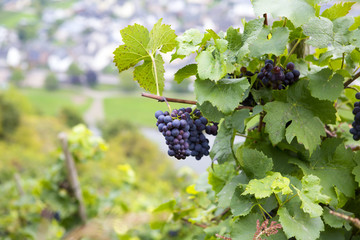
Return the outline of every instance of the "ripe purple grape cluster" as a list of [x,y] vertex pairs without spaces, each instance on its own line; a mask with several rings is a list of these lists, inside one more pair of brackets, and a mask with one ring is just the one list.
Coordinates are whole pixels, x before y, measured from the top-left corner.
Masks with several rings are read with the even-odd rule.
[[[354,103],[354,107],[353,111],[354,117],[354,121],[352,124],[353,128],[350,129],[350,133],[353,135],[353,139],[356,141],[360,140],[360,101],[358,101]],[[356,99],[360,100],[360,92],[359,92],[355,94]]]
[[257,76],[257,78],[261,80],[261,82],[264,86],[269,88],[281,90],[281,89],[285,89],[285,87],[291,85],[297,81],[299,79],[300,73],[299,71],[295,69],[295,67],[294,63],[290,62],[286,65],[286,69],[285,69],[280,66],[274,66],[274,62],[271,60],[266,60],[265,62],[265,66],[261,69]]
[[178,110],[174,109],[171,114],[167,111],[163,112],[159,110],[155,114],[157,121],[156,126],[157,124],[158,129],[163,135],[169,148],[168,153],[169,156],[173,156],[178,159],[186,159],[189,155],[194,156],[198,161],[204,156],[209,155],[209,141],[203,133],[204,129],[207,134],[217,135],[218,128],[216,123],[209,123],[207,119],[202,116],[201,112],[197,109],[193,110],[190,108],[182,108]]

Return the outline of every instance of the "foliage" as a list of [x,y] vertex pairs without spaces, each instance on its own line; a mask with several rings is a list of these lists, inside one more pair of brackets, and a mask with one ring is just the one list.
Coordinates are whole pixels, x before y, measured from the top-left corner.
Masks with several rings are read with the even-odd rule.
[[50,91],[54,91],[58,89],[59,87],[59,82],[55,74],[53,73],[49,73],[46,78],[45,81],[44,86],[46,90]]
[[75,109],[71,107],[63,107],[60,111],[58,115],[61,120],[69,127],[72,127],[78,124],[83,123],[84,123],[84,121],[80,113]]
[[69,67],[67,71],[67,74],[70,76],[81,76],[83,73],[82,69],[75,63],[72,63]]
[[107,121],[101,123],[100,122],[98,127],[101,129],[102,135],[104,138],[104,139],[108,140],[114,137],[115,137],[121,133],[126,132],[132,132],[137,131],[137,130],[136,126],[129,121],[118,119],[117,120]]
[[[346,16],[355,3],[338,3],[320,13],[320,1],[252,0],[254,11],[260,18],[244,22],[242,31],[231,27],[225,32],[216,33],[210,29],[203,33],[194,29],[189,29],[182,35],[159,40],[166,40],[167,52],[176,47],[171,60],[182,59],[194,53],[196,62],[181,68],[175,75],[175,81],[179,82],[191,76],[195,76],[195,93],[198,107],[206,118],[220,123],[220,129],[210,153],[213,163],[207,174],[201,176],[198,183],[187,188],[187,195],[167,202],[155,209],[151,226],[165,231],[174,225],[183,226],[187,223],[197,226],[199,230],[188,232],[187,237],[175,235],[174,239],[260,239],[259,232],[267,230],[268,218],[277,228],[269,230],[269,239],[326,239],[330,236],[339,236],[343,239],[358,239],[360,232],[354,227],[341,220],[335,224],[336,217],[329,214],[329,209],[360,218],[359,204],[360,192],[358,147],[348,131],[353,117],[352,110],[358,86],[347,87],[359,77],[360,49],[360,26],[358,18]],[[142,59],[148,58],[155,34],[161,26],[170,32],[167,25],[160,25],[160,20],[149,33],[143,26],[136,24],[121,30],[124,44],[114,51],[114,61],[120,72],[136,65]],[[134,75],[140,86],[152,93],[162,94],[163,59],[157,64],[150,60],[161,56],[155,51],[151,51],[154,55],[135,68]],[[301,73],[300,79],[290,86],[282,86],[278,89],[267,87],[260,76],[266,60],[271,60],[278,70],[268,71],[275,74],[292,62]],[[315,50],[303,57],[295,54],[297,48],[304,47],[303,42]],[[244,142],[234,144],[236,134],[245,137]],[[144,68],[153,75],[142,75]],[[271,14],[275,21],[267,21]],[[259,222],[267,222],[261,228]],[[161,45],[157,44],[158,50],[162,50]],[[160,77],[154,74],[160,71]]]
[[10,135],[14,132],[15,132],[18,127],[20,123],[20,113],[18,109],[15,104],[11,102],[6,100],[4,96],[0,94],[0,138],[8,137]]
[[10,79],[10,82],[16,86],[20,86],[22,82],[25,78],[25,76],[23,70],[19,68],[14,68],[12,72],[9,81]]

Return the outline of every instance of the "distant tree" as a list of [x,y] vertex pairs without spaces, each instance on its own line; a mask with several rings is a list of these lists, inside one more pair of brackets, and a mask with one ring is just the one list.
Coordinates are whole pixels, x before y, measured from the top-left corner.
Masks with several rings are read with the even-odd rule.
[[29,23],[25,24],[19,24],[17,27],[17,33],[20,40],[20,41],[25,42],[26,42],[29,40],[33,39],[37,37],[38,26],[34,23],[28,24]]
[[67,74],[70,76],[80,76],[84,73],[83,72],[79,66],[75,63],[72,63],[69,67],[67,71]]
[[115,120],[109,121],[106,121],[98,124],[98,126],[102,132],[102,136],[107,140],[117,136],[122,133],[125,132],[129,131],[131,132],[135,132],[138,130],[136,126],[132,123],[128,121],[119,119]]
[[91,70],[88,70],[85,75],[86,77],[86,83],[91,87],[95,87],[98,83],[98,77],[96,72]]
[[82,84],[81,83],[81,81],[80,77],[83,73],[83,72],[79,66],[75,63],[72,63],[69,67],[67,71],[67,73],[70,79],[71,84],[78,85]]
[[3,95],[0,95],[0,138],[4,138],[8,136],[14,132],[20,124],[20,113],[16,106],[11,102],[6,100]]
[[57,90],[59,87],[59,83],[58,79],[54,73],[49,73],[46,78],[45,81],[45,82],[44,86],[46,90],[53,91]]
[[69,127],[73,127],[78,124],[80,123],[84,123],[84,121],[81,115],[76,109],[69,107],[64,107],[60,110],[59,114],[59,118]]
[[10,82],[16,86],[20,86],[22,82],[25,78],[24,72],[19,68],[14,68],[16,69],[13,69],[12,73],[9,80],[10,80]]

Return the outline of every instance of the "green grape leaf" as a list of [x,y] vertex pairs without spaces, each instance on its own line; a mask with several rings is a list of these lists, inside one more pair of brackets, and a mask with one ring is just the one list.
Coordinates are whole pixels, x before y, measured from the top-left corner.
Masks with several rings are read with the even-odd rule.
[[221,124],[217,135],[210,153],[210,157],[211,157],[213,161],[217,161],[221,164],[225,163],[227,161],[235,160],[233,153],[232,146],[233,134],[233,130],[231,126],[231,123],[228,122],[228,119],[225,119]]
[[174,79],[177,83],[181,83],[184,79],[189,78],[191,76],[196,75],[197,71],[197,65],[195,64],[189,64],[178,70],[175,74]]
[[298,240],[303,240],[316,239],[320,236],[320,232],[324,230],[324,224],[320,217],[311,218],[309,214],[303,212],[300,207],[300,203],[298,199],[294,198],[285,205],[280,208],[277,213],[279,216],[279,220],[282,226],[284,231],[288,238],[294,237]]
[[208,175],[208,181],[212,188],[215,192],[217,194],[223,189],[227,182],[229,182],[236,174],[234,165],[231,163],[226,163],[222,164],[214,164],[213,167],[208,169],[209,174]]
[[295,188],[302,202],[301,208],[312,217],[318,217],[322,215],[323,211],[322,207],[317,203],[320,203],[328,204],[331,200],[331,198],[321,193],[322,187],[320,184],[320,179],[317,177],[313,175],[306,175],[301,179],[302,186],[301,190]]
[[218,108],[221,112],[225,114],[229,114],[238,106],[241,101],[245,91],[250,86],[246,77],[238,79],[222,79],[218,82],[214,82],[209,80],[196,79],[195,84],[195,93],[197,97],[197,100],[200,105],[207,101],[208,101],[214,106]]
[[360,188],[360,154],[358,151],[355,156],[355,161],[357,164],[357,165],[353,170],[352,172],[355,177],[355,181],[358,182]]
[[351,32],[351,44],[358,48],[360,48],[360,30],[358,29]]
[[310,39],[305,42],[317,48],[326,48],[333,40],[333,25],[332,21],[326,18],[321,17],[319,18],[316,17],[309,20],[303,27],[303,32],[308,36],[310,36]]
[[249,45],[254,41],[258,38],[257,37],[262,30],[263,28],[263,24],[264,20],[265,19],[261,18],[259,19],[255,19],[245,23],[244,27],[244,31],[241,40],[242,40],[241,45],[241,47],[238,52],[237,55],[238,58],[241,59],[247,54],[249,53]]
[[291,181],[287,178],[282,176],[280,173],[276,172],[269,172],[265,178],[259,179],[254,179],[250,180],[250,181],[246,187],[245,191],[241,194],[243,195],[250,194],[254,194],[255,198],[259,199],[269,197],[272,193],[276,193],[276,194],[281,192],[284,196],[285,195],[293,193],[289,186],[290,182]]
[[231,181],[226,184],[221,191],[217,194],[218,198],[218,207],[224,208],[229,207],[231,200],[232,199],[236,189],[239,184],[247,184],[248,182],[247,176],[244,173],[240,173],[240,174],[232,178]]
[[234,216],[244,216],[250,213],[251,210],[254,206],[251,196],[246,196],[242,195],[243,190],[239,189],[241,188],[236,188],[235,191],[234,195],[233,195],[230,203],[230,207],[231,211]]
[[[334,228],[340,228],[344,227],[348,230],[352,229],[351,228],[351,226],[348,221],[342,218],[337,217],[332,214],[330,214],[330,210],[328,207],[324,207],[324,210],[323,219],[325,223]],[[342,214],[352,217],[354,217],[354,214],[341,209],[336,209],[335,211]]]
[[246,120],[249,116],[250,118],[250,110],[248,109],[240,109],[242,110],[235,111],[231,116],[231,122],[232,126],[235,130],[239,132],[243,132],[245,128],[245,118]]
[[256,224],[257,220],[259,220],[263,219],[262,215],[259,213],[251,213],[246,216],[238,218],[237,221],[233,224],[231,232],[231,238],[234,240],[238,240],[253,239],[254,234],[256,231]]
[[200,46],[204,37],[204,34],[199,31],[200,30],[194,29],[190,29],[186,31],[181,35],[175,38],[178,43],[178,46],[176,50],[176,54],[178,55],[187,56],[196,51],[199,49],[199,44]]
[[[319,100],[311,96],[309,90],[307,89],[308,81],[302,80],[292,86],[278,98],[279,100],[267,103],[264,107],[264,109],[267,113],[264,119],[266,123],[266,127],[265,131],[269,133],[269,138],[273,144],[278,144],[286,135],[286,140],[290,143],[296,136],[299,143],[301,143],[312,153],[321,142],[321,136],[325,136],[324,123],[335,123],[335,110],[333,104],[329,101]],[[291,121],[290,125],[285,130],[286,124]],[[286,103],[284,100],[284,95],[286,98]]]
[[349,29],[354,22],[354,19],[351,17],[341,17],[336,19],[332,21],[323,17],[318,18],[312,18],[303,26],[304,32],[307,36],[310,36],[310,39],[305,42],[317,48],[325,48],[331,45],[334,49],[322,55],[323,59],[335,54],[340,54],[344,52],[350,53],[355,47],[350,44],[357,45],[353,42],[355,35],[356,31],[349,32]]
[[255,57],[260,57],[265,54],[268,54],[281,55],[284,51],[287,45],[289,37],[290,32],[287,27],[278,27],[274,29],[273,29],[271,33],[272,37],[268,40],[268,36],[270,32],[270,28],[263,28],[261,32],[259,34],[256,40],[252,42],[249,46],[250,54],[250,56]]
[[245,171],[250,178],[263,178],[265,177],[267,172],[271,171],[273,166],[273,162],[272,159],[267,157],[266,155],[259,151],[254,149],[246,148],[239,148],[238,151],[238,155],[240,155],[239,160],[243,170]]
[[279,17],[287,17],[297,28],[303,24],[312,17],[315,17],[315,11],[314,7],[305,0],[294,0],[290,1],[286,0],[253,0],[252,3],[254,7],[255,14],[258,16],[261,16],[265,13],[271,14],[274,18]]
[[357,29],[360,25],[360,16],[356,16],[358,17],[354,17],[354,21],[353,25],[350,26],[349,31],[352,31]]
[[332,138],[322,142],[321,146],[318,146],[316,150],[312,155],[308,163],[298,160],[293,159],[289,161],[294,163],[300,167],[305,175],[316,175],[320,180],[320,184],[323,188],[323,193],[331,198],[330,204],[333,206],[337,206],[342,207],[339,205],[341,194],[348,198],[353,198],[355,195],[356,183],[352,174],[352,171],[355,165],[351,149],[346,149],[342,139]]
[[351,7],[356,3],[354,2],[340,2],[342,3],[337,3],[333,5],[329,8],[324,10],[321,16],[327,18],[331,20],[333,20],[337,18],[342,17],[347,15],[351,9]]
[[[313,74],[309,74],[308,77],[310,79],[309,84],[309,88],[311,92],[312,96],[313,96],[320,99],[321,100],[327,100],[334,101],[340,96],[343,89],[343,84],[344,78],[339,74],[335,74],[333,77],[332,74],[333,73],[329,68],[326,68],[322,69],[318,72]],[[326,89],[326,91],[323,90]]]
[[148,91],[161,95],[164,85],[165,78],[164,77],[164,62],[161,56],[157,51],[164,53],[171,51],[175,48],[176,44],[175,40],[176,36],[175,32],[171,29],[169,25],[161,24],[161,18],[154,26],[150,32],[143,26],[136,24],[126,27],[120,31],[124,44],[119,46],[114,52],[114,62],[120,72],[121,72],[142,62],[143,60],[143,63],[135,67],[134,74],[134,80],[138,81],[141,87]]
[[239,32],[239,29],[234,29],[233,27],[229,27],[231,28],[228,28],[226,34],[226,38],[225,38],[228,42],[228,49],[232,51],[238,51],[242,45],[243,44],[242,40],[242,36]]
[[201,111],[202,115],[208,119],[210,121],[216,122],[220,122],[221,119],[225,117],[225,115],[221,112],[219,111],[217,107],[213,106],[209,101],[205,101],[204,103],[200,104],[198,102],[197,107],[200,111]]
[[198,74],[200,79],[208,79],[212,80],[217,81],[223,78],[228,72],[227,61],[224,54],[227,49],[227,40],[223,39],[215,39],[215,45],[209,47],[203,51],[195,58],[198,63]]

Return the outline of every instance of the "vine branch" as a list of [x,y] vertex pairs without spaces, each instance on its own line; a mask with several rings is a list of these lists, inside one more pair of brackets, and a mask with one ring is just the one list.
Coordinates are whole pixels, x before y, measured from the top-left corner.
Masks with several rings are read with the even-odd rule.
[[351,217],[344,214],[343,214],[330,210],[330,214],[331,214],[338,217],[351,222],[355,225],[353,226],[355,226],[360,229],[360,219]]
[[[174,98],[169,98],[161,96],[153,95],[155,94],[145,93],[141,93],[141,96],[157,100],[160,102],[164,102],[165,100],[163,99],[166,99],[167,102],[183,103],[185,104],[196,105],[197,103],[197,101],[189,100]],[[235,109],[237,110],[246,109],[252,110],[253,108],[254,107],[246,106],[239,106]]]
[[216,237],[221,239],[228,240],[232,240],[232,238],[223,236],[219,234],[215,234]]
[[344,83],[344,88],[348,87],[350,84],[358,78],[360,77],[360,71],[354,75],[353,78],[350,79]]
[[204,229],[208,227],[206,224],[201,223],[191,222],[187,219],[185,218],[181,218],[181,220],[187,223],[200,227]]

